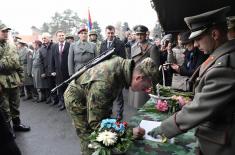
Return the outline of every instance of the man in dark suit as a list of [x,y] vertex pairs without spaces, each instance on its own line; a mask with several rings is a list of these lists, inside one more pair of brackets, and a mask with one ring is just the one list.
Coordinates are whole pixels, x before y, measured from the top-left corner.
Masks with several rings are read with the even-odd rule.
[[[100,50],[100,54],[104,52],[105,52],[110,49],[115,48],[116,55],[122,57],[122,58],[126,58],[125,47],[124,43],[119,39],[116,37],[115,36],[115,30],[114,26],[110,25],[108,25],[105,29],[105,31],[107,39],[102,42],[101,45]],[[124,102],[122,91],[121,91],[117,97],[116,100],[118,107],[117,114],[117,118],[119,119],[123,118],[122,117]]]
[[[57,40],[58,38],[58,43],[53,45],[52,48],[52,56],[51,71],[51,75],[55,77],[56,79],[56,84],[59,84],[69,78],[68,67],[68,56],[70,44],[69,43],[65,41],[65,33],[61,30],[60,30],[56,32]],[[58,89],[59,104],[58,108],[59,107],[61,111],[65,109],[64,100],[63,94],[67,86],[63,86]]]
[[110,49],[115,48],[116,54],[117,55],[123,58],[125,58],[125,46],[123,42],[119,39],[116,37],[115,36],[115,30],[114,26],[110,25],[108,25],[105,30],[106,35],[107,39],[102,42],[101,45],[100,49],[100,53],[102,53]]

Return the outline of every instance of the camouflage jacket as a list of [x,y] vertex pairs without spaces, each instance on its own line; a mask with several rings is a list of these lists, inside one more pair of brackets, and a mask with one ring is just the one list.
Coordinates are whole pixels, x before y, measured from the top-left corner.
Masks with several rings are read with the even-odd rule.
[[5,44],[0,44],[0,84],[5,88],[14,88],[16,87],[22,82],[23,78],[23,70],[19,63],[19,57],[17,52],[15,46],[11,45],[8,43],[3,43]]
[[[106,60],[99,64],[93,67],[88,70],[77,79],[71,82],[68,87],[65,93],[65,102],[68,101],[73,101],[73,104],[68,106],[67,108],[71,115],[74,114],[78,114],[79,109],[78,105],[85,105],[85,108],[87,108],[87,120],[90,127],[93,128],[103,119],[111,116],[113,102],[117,96],[119,91],[125,87],[129,87],[131,82],[132,72],[134,65],[134,61],[130,60],[122,59],[124,58],[114,56],[110,59]],[[76,122],[76,116],[72,116],[74,121],[75,127],[78,122]],[[67,96],[66,94],[71,94]]]

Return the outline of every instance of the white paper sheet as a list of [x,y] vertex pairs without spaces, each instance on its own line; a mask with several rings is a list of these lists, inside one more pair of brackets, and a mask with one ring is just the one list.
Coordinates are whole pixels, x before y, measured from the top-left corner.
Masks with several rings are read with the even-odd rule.
[[160,136],[158,137],[160,138],[154,138],[148,135],[147,133],[152,130],[152,129],[157,127],[161,125],[161,122],[155,121],[142,120],[140,123],[139,127],[140,125],[140,127],[145,129],[145,133],[144,138],[148,140],[159,142],[163,141],[162,140]]
[[[153,121],[143,120],[140,122],[140,126],[139,124],[140,127],[145,129],[145,133],[144,138],[145,139],[157,142],[162,142],[162,139],[160,135],[156,138],[152,138],[154,137],[148,135],[147,133],[152,130],[152,129],[157,127],[161,125],[161,122],[157,121]],[[172,139],[168,139],[167,142],[170,143],[174,143],[174,138],[170,138]]]

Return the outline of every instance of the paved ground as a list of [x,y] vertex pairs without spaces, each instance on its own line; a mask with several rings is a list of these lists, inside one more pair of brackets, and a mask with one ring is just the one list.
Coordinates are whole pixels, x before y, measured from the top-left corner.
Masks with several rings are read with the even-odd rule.
[[[79,140],[76,135],[75,131],[72,125],[70,117],[67,115],[66,111],[59,111],[57,107],[52,107],[44,103],[34,103],[31,101],[25,101],[21,103],[20,109],[21,111],[21,116],[22,122],[31,126],[31,131],[26,133],[17,133],[16,141],[22,151],[22,155],[79,155]],[[127,119],[133,115],[136,111],[136,110],[125,104],[124,119]],[[127,95],[125,91],[125,101]]]

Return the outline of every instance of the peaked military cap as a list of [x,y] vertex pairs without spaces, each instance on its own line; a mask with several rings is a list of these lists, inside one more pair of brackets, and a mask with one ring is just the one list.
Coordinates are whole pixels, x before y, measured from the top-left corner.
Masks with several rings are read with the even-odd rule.
[[0,24],[0,30],[2,31],[11,30],[11,28],[7,27],[5,24],[1,23]]
[[227,17],[228,30],[229,29],[235,28],[235,16],[230,16],[232,17]]
[[27,45],[27,43],[26,42],[22,40],[18,40],[17,42],[23,45]]
[[158,73],[158,69],[156,65],[152,59],[148,57],[149,58],[146,58],[139,63],[136,67],[139,68],[140,72],[146,76],[146,77],[150,77],[152,80],[153,81],[157,79]]
[[134,27],[134,30],[136,34],[141,33],[145,33],[145,35],[148,30],[148,28],[146,26],[142,25],[138,25]]
[[18,39],[21,40],[22,38],[18,36],[13,37],[18,40]]
[[226,7],[225,7],[218,9],[207,12],[198,15],[187,17],[184,18],[184,19],[187,25],[191,31],[191,33],[189,37],[189,39],[193,39],[193,38],[197,37],[207,30],[209,28],[215,25],[222,24],[226,24],[226,14],[230,9],[230,7],[228,6]]
[[96,35],[97,37],[97,33],[95,29],[91,29],[93,30],[89,31],[89,36],[92,35]]

